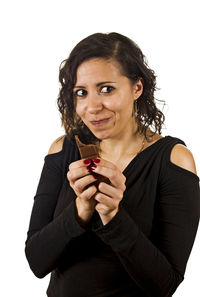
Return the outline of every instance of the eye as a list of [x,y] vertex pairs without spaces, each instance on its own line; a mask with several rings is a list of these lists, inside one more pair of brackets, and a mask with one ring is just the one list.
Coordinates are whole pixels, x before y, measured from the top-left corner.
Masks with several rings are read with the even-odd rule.
[[104,86],[101,88],[101,92],[104,93],[110,93],[115,89],[111,86]]
[[74,92],[74,94],[75,96],[80,97],[84,97],[87,93],[88,92],[82,89],[80,89]]

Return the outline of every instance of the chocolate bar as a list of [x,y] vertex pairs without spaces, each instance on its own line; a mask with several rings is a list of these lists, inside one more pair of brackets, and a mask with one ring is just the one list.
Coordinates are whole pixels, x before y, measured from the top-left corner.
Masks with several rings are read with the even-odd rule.
[[[93,165],[95,165],[95,163],[93,161],[94,158],[98,158],[100,157],[99,155],[98,148],[97,146],[93,144],[89,144],[87,145],[81,142],[78,137],[79,136],[75,135],[75,140],[80,153],[80,155],[82,159],[89,159],[91,160],[91,164],[87,167],[89,168]],[[97,177],[97,181],[94,182],[95,185],[98,186],[100,182],[104,182],[108,184],[110,184],[110,180],[107,178],[101,175],[95,173],[91,173],[96,177]]]

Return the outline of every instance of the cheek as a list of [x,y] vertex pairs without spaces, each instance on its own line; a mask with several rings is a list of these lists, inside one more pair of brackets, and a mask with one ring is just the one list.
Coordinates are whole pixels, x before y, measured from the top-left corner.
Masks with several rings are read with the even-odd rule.
[[79,116],[82,116],[84,113],[84,105],[82,104],[83,105],[79,104],[76,104],[75,108],[76,112]]
[[103,104],[105,108],[110,110],[114,112],[116,112],[120,111],[123,107],[123,105],[120,99],[118,98],[114,98],[111,100],[104,100]]
[[105,107],[110,110],[114,112],[123,112],[123,113],[127,111],[131,108],[132,104],[133,103],[127,100],[124,100],[124,98],[117,97],[119,98],[113,98],[113,100],[104,101],[104,107]]

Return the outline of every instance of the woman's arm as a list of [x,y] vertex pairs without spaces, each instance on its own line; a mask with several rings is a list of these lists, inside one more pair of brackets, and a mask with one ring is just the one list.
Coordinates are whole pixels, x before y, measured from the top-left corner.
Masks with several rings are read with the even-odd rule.
[[[153,297],[157,296],[164,297],[171,296],[183,279],[187,262],[193,245],[197,230],[199,220],[200,212],[199,179],[195,174],[196,172],[194,161],[191,154],[185,147],[176,146],[171,154],[171,160],[175,163],[168,162],[160,184],[155,212],[155,228],[152,234],[152,240],[148,239],[122,206],[117,213],[106,225],[102,225],[93,229],[99,237],[115,251],[125,269],[137,284],[145,291],[147,295]],[[179,151],[177,158],[177,150]]]
[[45,159],[45,161],[34,200],[30,222],[25,245],[25,253],[31,269],[37,277],[42,278],[50,272],[56,267],[57,263],[69,242],[74,238],[84,233],[85,231],[78,223],[75,218],[75,206],[73,201],[66,207],[64,208],[62,212],[58,217],[54,218],[53,217],[60,191],[62,187],[63,177],[61,167],[63,151],[61,151],[63,139],[57,140],[50,147],[49,154]]

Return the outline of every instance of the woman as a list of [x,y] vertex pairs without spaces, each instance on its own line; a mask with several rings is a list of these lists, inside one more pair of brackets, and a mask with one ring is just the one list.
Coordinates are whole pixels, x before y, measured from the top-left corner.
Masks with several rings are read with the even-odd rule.
[[[193,245],[198,225],[200,212],[199,195],[199,182],[193,157],[183,141],[171,136],[161,137],[161,131],[165,116],[156,107],[154,96],[156,85],[154,72],[149,68],[141,51],[137,45],[125,36],[115,33],[105,34],[97,33],[86,38],[76,45],[68,59],[61,64],[59,77],[61,85],[58,101],[58,105],[62,121],[66,134],[53,142],[46,157],[35,197],[25,249],[27,259],[32,270],[37,277],[42,278],[51,272],[51,278],[47,293],[48,297],[109,296],[171,296],[183,280],[187,262]],[[74,137],[78,134],[82,142],[97,144],[100,158],[91,159],[81,159]],[[111,184],[101,183],[96,187],[94,183],[98,174],[108,178]]]

